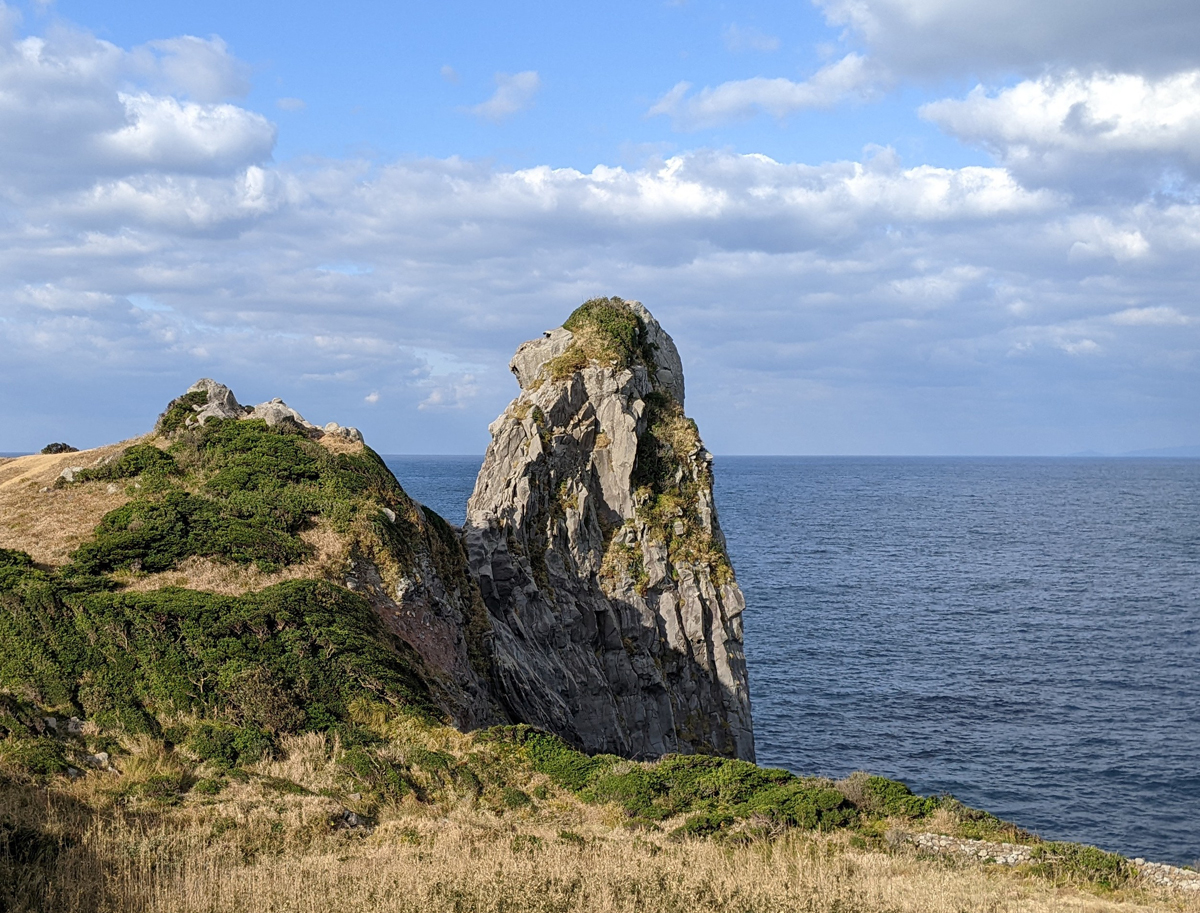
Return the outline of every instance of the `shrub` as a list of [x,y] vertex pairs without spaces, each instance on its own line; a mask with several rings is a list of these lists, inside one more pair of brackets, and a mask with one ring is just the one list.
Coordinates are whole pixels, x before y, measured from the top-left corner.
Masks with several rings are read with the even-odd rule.
[[171,434],[185,426],[188,419],[195,415],[195,407],[200,407],[208,403],[208,392],[202,390],[187,393],[171,401],[167,408],[157,421],[155,430],[163,434]]
[[516,787],[506,786],[502,788],[500,797],[502,805],[506,808],[512,810],[527,807],[532,805],[533,801],[529,795]]
[[366,695],[430,719],[435,713],[419,659],[409,646],[386,630],[365,598],[325,582],[294,580],[236,598],[169,587],[146,593],[77,589],[69,579],[53,578],[33,569],[0,594],[0,686],[36,694],[42,703],[79,707],[100,725],[156,734],[159,717],[187,714],[209,717],[234,715],[250,731],[326,730],[348,724],[350,704]]
[[194,785],[192,791],[200,795],[209,796],[214,796],[223,791],[227,784],[223,778],[204,778],[197,781]]
[[602,297],[588,300],[574,310],[563,324],[564,328],[576,334],[592,335],[596,351],[592,358],[607,357],[613,364],[628,365],[638,356],[643,355],[645,346],[645,328],[640,317],[620,298],[614,297]]
[[491,731],[491,737],[510,740],[523,747],[535,770],[545,774],[558,785],[574,792],[579,792],[585,788],[594,774],[608,766],[603,759],[590,757],[574,749],[559,737],[525,726],[497,727]]
[[1034,871],[1046,877],[1066,881],[1081,881],[1110,890],[1128,883],[1138,876],[1134,865],[1120,855],[1109,853],[1092,846],[1061,842],[1048,842],[1033,846],[1031,853]]
[[930,814],[938,808],[939,802],[935,797],[923,797],[914,795],[906,784],[879,776],[868,776],[863,787],[863,793],[867,801],[867,810],[883,815],[912,818],[921,818]]
[[688,816],[684,824],[674,830],[671,836],[678,837],[702,837],[714,834],[733,824],[735,819],[730,815],[711,812]]
[[37,776],[49,776],[66,773],[69,766],[63,744],[55,739],[48,737],[26,738],[10,737],[0,741],[0,757],[27,773]]
[[415,791],[407,770],[403,765],[361,748],[355,748],[345,752],[340,762],[344,771],[361,784],[364,791],[371,792],[383,799],[396,800]]
[[40,450],[41,455],[53,455],[78,452],[78,448],[72,446],[63,442],[55,442],[47,445]]
[[75,474],[74,482],[103,481],[116,481],[144,475],[165,476],[178,473],[179,468],[172,456],[159,448],[148,444],[139,444],[127,448],[117,460],[98,467],[85,469]]
[[615,802],[619,805],[632,817],[651,819],[669,818],[673,811],[666,797],[665,783],[655,769],[638,766],[633,766],[619,772],[610,771],[598,774],[583,794],[586,799],[599,803]]
[[275,745],[271,733],[250,727],[240,727],[213,721],[203,721],[193,728],[186,741],[187,747],[202,760],[210,761],[224,767],[244,766],[258,761],[274,753]]

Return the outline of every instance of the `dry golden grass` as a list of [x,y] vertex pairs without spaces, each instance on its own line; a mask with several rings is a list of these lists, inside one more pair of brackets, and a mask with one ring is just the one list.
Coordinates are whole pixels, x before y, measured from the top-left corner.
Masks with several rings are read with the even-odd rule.
[[285,803],[249,796],[171,815],[169,826],[152,827],[121,812],[92,821],[81,841],[60,857],[58,887],[44,898],[55,911],[161,911],[165,913],[382,913],[388,911],[486,911],[493,913],[700,913],[704,911],[801,911],[951,913],[1074,911],[1096,913],[1200,909],[1186,898],[1149,894],[1107,899],[1002,872],[908,855],[855,850],[834,837],[800,836],[735,849],[703,840],[674,843],[617,830],[581,838],[531,822],[512,822],[461,809],[442,817],[400,813],[367,837],[331,830],[328,821],[337,804],[319,797],[289,797]]
[[334,434],[327,434],[317,440],[320,444],[332,453],[360,453],[364,448],[363,442],[353,442],[340,435]]
[[254,592],[284,581],[296,579],[314,579],[343,580],[349,563],[349,543],[319,519],[313,528],[302,531],[300,536],[315,552],[309,560],[268,573],[252,565],[240,565],[194,556],[184,559],[172,570],[152,574],[121,571],[111,574],[114,580],[129,591],[148,592],[168,586],[184,587],[195,590],[233,596]]
[[90,467],[134,444],[147,441],[148,436],[88,450],[65,454],[24,456],[0,463],[0,547],[20,549],[27,552],[39,563],[57,565],[65,563],[70,553],[88,537],[103,515],[129,501],[122,485],[113,486],[111,493],[108,484],[101,482],[86,483],[59,489],[51,488],[64,469],[75,466]]
[[[379,823],[372,833],[339,830],[333,825],[343,808],[337,762],[343,750],[335,736],[308,734],[283,739],[280,759],[260,762],[214,797],[192,790],[175,806],[140,797],[138,785],[157,777],[202,777],[213,773],[148,738],[131,740],[120,760],[121,774],[96,771],[75,782],[57,781],[47,789],[0,784],[0,822],[37,827],[42,832],[71,838],[48,864],[21,871],[11,911],[171,913],[395,913],[414,911],[476,913],[704,913],[708,911],[895,913],[1133,913],[1150,910],[1200,913],[1200,896],[1137,888],[1101,896],[981,862],[854,847],[851,834],[795,833],[743,845],[693,839],[674,841],[664,833],[630,829],[618,807],[586,805],[568,794],[551,795],[534,807],[506,811],[485,798],[449,794],[421,803],[412,796],[374,811]],[[379,719],[378,731],[400,755],[414,745],[462,756],[488,747],[462,732],[409,720]],[[279,789],[286,780],[309,790]],[[544,778],[530,774],[530,789]]]

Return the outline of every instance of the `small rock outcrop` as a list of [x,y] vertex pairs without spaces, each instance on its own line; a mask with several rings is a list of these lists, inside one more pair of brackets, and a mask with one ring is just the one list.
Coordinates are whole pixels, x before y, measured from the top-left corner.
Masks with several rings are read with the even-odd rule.
[[692,421],[685,417],[683,369],[673,340],[640,303],[612,298],[591,300],[575,311],[563,326],[521,346],[510,364],[522,391],[490,428],[492,441],[468,506],[464,536],[472,570],[491,618],[495,694],[510,717],[554,732],[586,749],[645,759],[669,752],[700,752],[755,759],[742,634],[743,599],[728,559],[713,502],[711,460]]
[[352,443],[363,443],[363,437],[357,428],[340,426],[334,421],[321,428],[305,420],[302,415],[278,398],[253,406],[244,406],[239,403],[230,388],[209,378],[202,378],[192,385],[184,395],[172,401],[159,419],[155,429],[161,432],[169,432],[180,426],[188,427],[201,425],[210,418],[229,419],[262,419],[269,427],[292,422],[306,431],[310,437],[319,438],[329,434],[343,438]]

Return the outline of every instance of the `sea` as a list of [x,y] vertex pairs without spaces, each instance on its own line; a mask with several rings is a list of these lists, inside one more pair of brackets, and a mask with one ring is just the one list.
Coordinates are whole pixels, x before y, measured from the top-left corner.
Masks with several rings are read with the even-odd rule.
[[[949,794],[1049,839],[1083,842],[1132,856],[1192,866],[1200,862],[1200,459],[1070,458],[717,457],[714,465],[718,513],[746,600],[745,639],[759,764],[839,778],[860,769],[902,780],[920,794]],[[410,494],[458,525],[481,461],[476,457],[393,456],[385,459]]]

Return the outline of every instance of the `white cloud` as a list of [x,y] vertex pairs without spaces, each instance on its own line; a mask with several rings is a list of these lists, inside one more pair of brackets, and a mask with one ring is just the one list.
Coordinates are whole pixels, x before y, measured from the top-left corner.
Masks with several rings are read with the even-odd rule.
[[[198,173],[218,173],[268,159],[275,140],[275,127],[260,115],[233,105],[183,100],[144,89],[129,89],[138,80],[158,82],[160,58],[137,51],[127,52],[87,34],[56,27],[44,37],[0,40],[0,194],[18,198],[56,187],[87,186],[99,175],[124,176],[153,170]],[[199,96],[222,88],[217,75],[196,75]],[[187,39],[175,55],[195,51],[195,40]],[[210,43],[198,42],[213,52]]]
[[773,52],[778,50],[781,45],[779,38],[762,32],[752,27],[740,27],[734,23],[723,28],[722,35],[726,48],[733,52],[753,51],[762,52]]
[[495,80],[497,87],[491,99],[467,109],[470,113],[495,122],[500,122],[530,107],[541,84],[537,71],[524,71],[516,74],[496,73]]
[[157,77],[163,90],[172,93],[180,93],[195,101],[207,103],[246,96],[250,89],[250,69],[248,65],[234,57],[223,40],[215,36],[207,40],[187,35],[169,39],[153,41],[135,50],[131,56],[133,66]]
[[[859,160],[809,164],[723,151],[693,151],[636,167],[502,169],[460,158],[281,165],[270,162],[271,125],[240,106],[186,99],[131,81],[127,52],[87,35],[0,42],[0,374],[0,389],[21,389],[21,397],[0,397],[0,429],[29,429],[30,440],[0,442],[6,451],[64,438],[93,443],[140,431],[167,400],[201,375],[218,376],[248,402],[280,394],[314,420],[358,425],[379,448],[460,451],[483,446],[487,423],[514,391],[506,366],[514,347],[595,294],[619,294],[644,299],[677,338],[688,367],[690,405],[716,450],[865,451],[884,438],[913,451],[1078,449],[1084,444],[1056,444],[1065,415],[1097,413],[1080,405],[1116,402],[1096,423],[1161,428],[1200,423],[1195,404],[1179,395],[1200,379],[1200,205],[1186,196],[1083,200],[1061,190],[1033,187],[1010,166],[944,168],[903,162],[891,149],[870,147]],[[113,425],[116,409],[127,409],[127,425]]]
[[276,100],[276,106],[282,110],[291,112],[304,110],[307,106],[303,99],[292,97],[282,97]]
[[417,409],[421,411],[444,409],[464,409],[481,391],[474,375],[465,374],[453,379],[448,383],[441,377],[442,382],[432,388],[428,396],[418,404]]
[[374,391],[364,397],[364,401],[369,404],[374,404],[378,402],[380,398],[380,395],[378,391]]
[[194,172],[222,172],[267,158],[275,143],[276,128],[262,116],[230,104],[203,105],[144,94],[118,95],[126,110],[126,126],[93,139],[101,154],[127,168],[145,167],[156,170]]
[[443,65],[440,70],[440,74],[443,80],[456,85],[460,80],[460,77],[455,68],[449,65]]
[[1152,306],[1148,307],[1130,308],[1112,314],[1109,319],[1115,324],[1130,326],[1174,326],[1185,325],[1189,323],[1189,318],[1173,307],[1163,306]]
[[1200,65],[1200,5],[1191,0],[1144,0],[1135,4],[1124,0],[1015,0],[999,3],[989,0],[815,0],[831,23],[845,26],[851,35],[864,43],[879,62],[895,72],[922,75],[1006,75],[1014,71],[1036,76],[1049,67],[1164,73]]
[[964,141],[988,148],[1009,168],[1028,180],[1068,184],[1101,183],[1106,187],[1123,184],[1140,195],[1167,167],[1173,165],[1200,177],[1200,69],[1154,78],[1130,74],[1048,74],[993,93],[977,86],[966,98],[941,100],[921,107],[921,115]]
[[649,116],[663,115],[670,116],[676,129],[695,130],[750,118],[761,112],[782,119],[801,110],[832,107],[848,99],[862,100],[873,92],[877,80],[866,59],[856,54],[849,54],[840,60],[821,69],[807,81],[797,82],[784,78],[757,77],[723,83],[715,88],[707,87],[689,97],[690,83],[680,82],[655,103],[647,112]]

